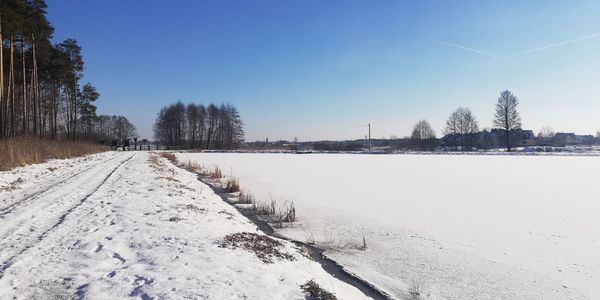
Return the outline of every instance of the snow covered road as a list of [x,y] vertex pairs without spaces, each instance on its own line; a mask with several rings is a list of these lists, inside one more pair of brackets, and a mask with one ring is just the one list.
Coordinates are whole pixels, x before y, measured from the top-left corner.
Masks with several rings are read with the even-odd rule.
[[33,299],[62,299],[67,298],[111,299],[127,297],[169,299],[193,298],[208,299],[305,299],[300,285],[312,279],[342,299],[359,299],[365,297],[359,290],[336,279],[324,271],[319,264],[307,258],[291,243],[280,240],[282,256],[272,258],[273,263],[266,263],[255,254],[242,248],[223,246],[222,241],[226,235],[244,232],[262,235],[252,223],[223,201],[192,174],[151,153],[141,152],[134,153],[110,152],[81,158],[51,162],[0,173],[0,298]]

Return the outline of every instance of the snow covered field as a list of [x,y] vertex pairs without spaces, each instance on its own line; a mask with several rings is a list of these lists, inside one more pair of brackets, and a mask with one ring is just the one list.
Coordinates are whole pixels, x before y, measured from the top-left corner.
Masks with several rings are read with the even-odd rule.
[[[600,200],[598,190],[599,157],[555,156],[465,156],[430,155],[268,154],[178,153],[181,162],[194,161],[206,167],[219,166],[227,176],[232,174],[240,179],[240,185],[261,200],[294,201],[301,224],[280,232],[298,240],[314,239],[330,250],[326,253],[350,270],[398,298],[402,297],[411,283],[420,282],[432,298],[471,299],[600,299]],[[353,245],[361,243],[364,234],[369,248],[365,251],[356,250]]]
[[174,166],[167,160],[146,152],[109,152],[81,158],[50,162],[0,173],[0,299],[122,299],[126,298],[153,299],[305,299],[305,294],[299,286],[312,279],[342,299],[361,299],[366,297],[355,288],[339,281],[324,271],[320,264],[309,259],[291,243],[272,239],[273,247],[280,256],[265,256],[273,262],[266,263],[255,253],[223,242],[227,235],[245,232],[253,233],[268,240],[252,223],[227,204],[206,185],[198,181],[195,175]]

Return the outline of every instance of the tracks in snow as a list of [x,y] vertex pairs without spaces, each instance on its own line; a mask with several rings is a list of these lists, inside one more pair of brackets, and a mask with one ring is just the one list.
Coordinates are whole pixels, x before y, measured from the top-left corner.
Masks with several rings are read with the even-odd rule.
[[[38,196],[46,193],[52,189],[56,189],[73,178],[84,173],[97,165],[116,160],[120,156],[116,155],[103,160],[84,165],[77,168],[66,174],[53,174],[44,176],[31,183],[34,184],[40,184],[40,186],[31,191],[12,203],[4,207],[0,207],[0,220],[4,216],[8,214],[14,209],[34,199]],[[50,178],[59,178],[56,180],[46,180]]]
[[[88,167],[83,171],[75,170],[75,174],[69,174],[65,179],[57,181],[49,187],[31,193],[9,207],[0,212],[0,222],[7,224],[0,227],[0,262],[0,279],[4,276],[5,272],[11,267],[19,256],[41,241],[56,228],[61,225],[68,216],[104,185],[117,170],[132,159],[137,154],[127,155],[123,153]],[[41,217],[35,214],[42,213]]]

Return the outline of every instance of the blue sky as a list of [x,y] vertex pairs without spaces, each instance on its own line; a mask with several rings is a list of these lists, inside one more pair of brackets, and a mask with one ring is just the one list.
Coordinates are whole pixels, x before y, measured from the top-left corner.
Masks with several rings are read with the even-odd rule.
[[372,123],[373,137],[405,136],[418,119],[426,118],[440,135],[448,114],[459,106],[471,107],[482,127],[491,127],[495,101],[500,91],[508,88],[519,98],[523,127],[536,131],[546,124],[558,130],[592,134],[600,128],[600,1],[291,1],[282,0],[246,1],[138,0],[118,1],[48,0],[48,17],[56,28],[55,41],[74,37],[82,44],[85,63],[85,79],[97,87],[102,95],[98,103],[100,114],[123,114],[135,123],[141,136],[149,138],[156,114],[161,107],[176,101],[206,103],[228,102],[238,106],[246,126],[246,140],[290,138],[296,136],[301,140],[361,138],[366,132],[366,123]]

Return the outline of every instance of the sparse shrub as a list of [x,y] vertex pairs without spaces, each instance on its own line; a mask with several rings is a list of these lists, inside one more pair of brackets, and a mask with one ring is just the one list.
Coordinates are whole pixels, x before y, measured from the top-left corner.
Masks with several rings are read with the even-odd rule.
[[230,193],[240,192],[239,180],[235,178],[229,178],[227,181],[225,190]]
[[325,290],[317,284],[314,280],[315,279],[311,279],[311,280],[300,286],[308,295],[310,298],[307,299],[322,300],[337,300],[337,298],[334,294],[330,292]]

